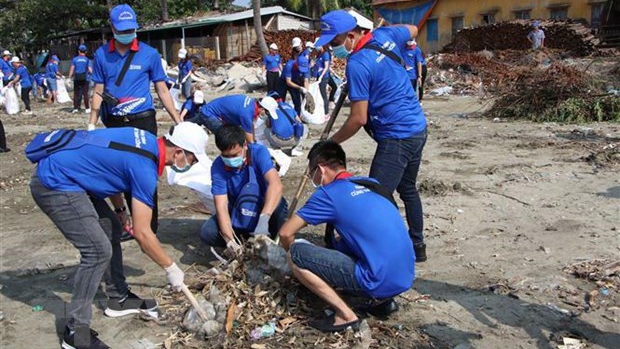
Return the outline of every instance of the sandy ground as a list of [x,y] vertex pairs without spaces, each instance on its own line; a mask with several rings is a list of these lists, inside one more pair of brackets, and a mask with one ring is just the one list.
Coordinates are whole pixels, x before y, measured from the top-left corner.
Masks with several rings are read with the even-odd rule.
[[[417,279],[412,290],[398,299],[402,310],[384,324],[405,331],[418,331],[427,338],[424,347],[445,348],[557,348],[559,339],[567,335],[583,339],[589,348],[620,349],[620,297],[618,289],[609,288],[609,296],[597,299],[597,306],[586,312],[582,307],[585,294],[598,288],[596,284],[575,277],[562,270],[565,266],[590,259],[618,259],[620,254],[620,179],[617,165],[588,163],[582,159],[595,149],[620,139],[620,126],[616,124],[567,125],[493,121],[476,117],[484,105],[471,96],[424,101],[424,106],[431,124],[419,176],[425,212],[425,231],[429,257],[428,262],[417,265]],[[50,108],[36,101],[33,108],[37,117],[0,115],[6,129],[11,153],[0,155],[0,309],[0,348],[59,348],[59,333],[64,327],[66,303],[70,297],[73,273],[79,257],[77,251],[63,238],[50,221],[35,205],[29,193],[28,182],[34,167],[23,157],[23,149],[34,133],[58,127],[85,128],[87,115],[71,115],[69,104]],[[198,199],[187,189],[171,186],[160,180],[160,238],[166,250],[185,268],[195,265],[188,274],[206,269],[212,257],[198,239],[198,230],[206,215],[196,214],[186,208]],[[175,329],[174,325],[162,326],[130,317],[118,319],[106,318],[102,312],[105,296],[100,292],[94,304],[93,327],[104,341],[116,348],[149,348],[152,343],[162,343]],[[156,295],[166,283],[164,273],[142,253],[135,242],[123,243],[127,277],[133,291],[143,296]],[[367,174],[375,145],[364,133],[360,133],[344,144],[352,173]],[[297,158],[284,181],[287,199],[293,196],[306,162]],[[417,345],[397,334],[392,342],[373,343],[372,347],[410,348]],[[168,129],[171,121],[160,112],[160,133]],[[312,126],[310,139],[317,140],[323,126]],[[265,341],[268,348],[278,348],[278,343]],[[216,153],[214,145],[208,151],[213,157]],[[41,305],[44,310],[36,312],[33,307]]]

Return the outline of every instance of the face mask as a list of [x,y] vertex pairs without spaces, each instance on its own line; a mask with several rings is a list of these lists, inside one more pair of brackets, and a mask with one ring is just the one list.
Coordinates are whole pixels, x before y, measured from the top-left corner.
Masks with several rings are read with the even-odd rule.
[[238,168],[242,166],[244,162],[244,158],[241,154],[240,156],[234,157],[232,158],[222,157],[222,160],[226,166],[233,168]]
[[333,55],[337,58],[345,59],[346,58],[350,55],[350,52],[348,51],[343,42],[343,44],[338,46],[332,47],[333,51]]
[[131,43],[137,36],[136,32],[132,32],[134,33],[124,34],[114,34],[114,36],[115,40],[116,40],[122,44],[127,45]]
[[318,166],[314,173],[311,177],[310,179],[312,186],[316,189],[322,187],[323,178],[323,174],[321,172],[321,179],[319,184],[315,184],[314,181],[314,177],[316,173],[316,171],[320,170],[320,169]]
[[186,172],[190,169],[192,165],[188,162],[184,151],[183,150],[183,155],[185,162],[185,166],[181,167],[177,167],[176,163],[171,166],[171,169],[176,172],[178,173],[182,173]]

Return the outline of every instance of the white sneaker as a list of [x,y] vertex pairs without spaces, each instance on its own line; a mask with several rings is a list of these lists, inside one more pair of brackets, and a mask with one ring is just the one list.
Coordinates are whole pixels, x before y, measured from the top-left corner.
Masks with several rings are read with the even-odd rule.
[[25,111],[21,113],[24,115],[33,115],[33,112],[31,111]]
[[334,109],[335,107],[335,103],[330,101],[329,104],[329,109]]
[[80,111],[77,109],[73,109],[71,113],[74,114],[78,113]]
[[87,114],[90,114],[91,113],[91,109],[89,108],[85,110],[86,115]]
[[296,157],[302,156],[304,154],[303,151],[298,150],[294,148],[291,152],[291,156]]

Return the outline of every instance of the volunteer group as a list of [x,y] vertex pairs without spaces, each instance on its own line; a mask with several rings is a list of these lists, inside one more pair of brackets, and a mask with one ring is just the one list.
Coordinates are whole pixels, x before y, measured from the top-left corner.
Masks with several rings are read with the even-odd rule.
[[[329,315],[309,322],[319,331],[338,332],[350,328],[357,330],[363,316],[387,317],[399,309],[394,297],[411,289],[415,276],[415,264],[427,260],[423,231],[423,210],[416,182],[427,137],[426,120],[418,96],[425,74],[415,46],[417,27],[409,25],[386,26],[372,30],[358,26],[355,17],[340,9],[321,16],[321,37],[302,46],[300,38],[292,40],[292,59],[282,63],[275,43],[263,60],[268,89],[266,96],[228,95],[206,102],[204,93],[191,86],[192,65],[185,50],[179,52],[179,77],[175,82],[186,99],[180,112],[175,107],[159,52],[136,38],[138,24],[135,12],[129,5],[119,5],[110,10],[110,23],[114,38],[94,52],[93,63],[88,63],[80,49],[69,74],[75,78],[90,74],[94,92],[89,104],[86,83],[78,87],[90,116],[87,130],[56,130],[37,135],[26,148],[26,157],[37,165],[29,185],[35,202],[81,255],[61,344],[63,348],[110,348],[103,340],[114,342],[112,334],[99,334],[91,328],[92,303],[102,280],[108,300],[103,314],[113,318],[157,309],[157,302],[132,293],[124,274],[121,240],[134,239],[144,253],[165,271],[167,281],[176,292],[184,288],[184,272],[168,254],[157,238],[158,178],[167,169],[177,176],[197,171],[201,176],[210,176],[214,212],[195,235],[208,246],[220,247],[228,258],[240,258],[244,253],[244,240],[260,235],[280,240],[295,278],[329,305]],[[300,144],[308,135],[308,127],[301,122],[301,104],[313,76],[318,80],[324,100],[329,101],[337,87],[331,67],[331,56],[347,60],[345,79],[351,111],[340,128],[327,139],[313,144],[307,154],[308,179],[316,190],[302,207],[291,215],[284,195],[283,168],[291,165],[285,160],[278,161],[279,154],[304,155]],[[341,145],[363,128],[378,143],[368,176],[349,172],[347,157]],[[152,82],[158,97],[174,125],[160,138],[151,88]],[[309,243],[300,231],[306,226],[326,223],[324,244]],[[214,134],[218,156],[213,162],[207,157],[208,131]],[[345,299],[351,295],[368,299],[365,306],[353,309]],[[396,190],[404,204],[404,221],[393,196]],[[294,105],[286,102],[289,93]],[[325,102],[326,115],[331,103]],[[106,128],[97,127],[100,120]]]

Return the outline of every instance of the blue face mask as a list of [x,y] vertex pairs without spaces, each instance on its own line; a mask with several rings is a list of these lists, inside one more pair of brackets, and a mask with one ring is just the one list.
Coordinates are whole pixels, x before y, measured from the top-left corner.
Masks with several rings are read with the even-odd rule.
[[136,32],[132,32],[134,33],[124,34],[114,34],[114,36],[115,40],[116,40],[122,44],[127,45],[129,45],[137,36]]
[[346,48],[343,42],[343,44],[338,46],[332,47],[333,51],[333,55],[337,58],[345,59],[346,58],[350,55],[350,53]]
[[185,166],[181,167],[177,167],[176,163],[171,166],[171,169],[176,172],[178,173],[182,173],[186,172],[190,169],[192,165],[188,162],[184,151],[183,150],[183,155],[185,162]]
[[244,158],[241,154],[240,156],[229,158],[221,156],[222,160],[226,166],[233,168],[238,168],[242,166],[244,162]]

